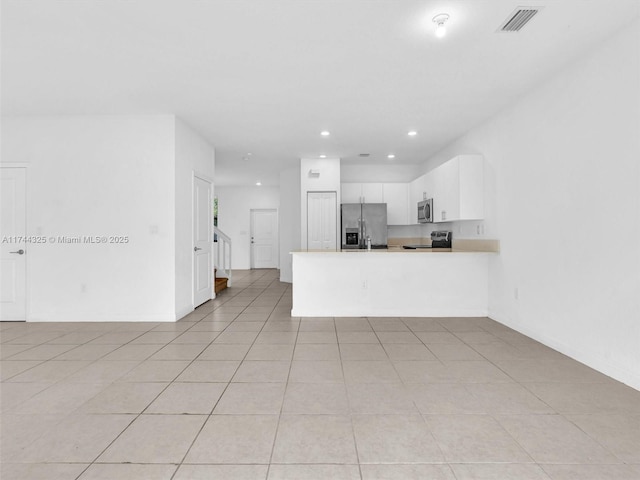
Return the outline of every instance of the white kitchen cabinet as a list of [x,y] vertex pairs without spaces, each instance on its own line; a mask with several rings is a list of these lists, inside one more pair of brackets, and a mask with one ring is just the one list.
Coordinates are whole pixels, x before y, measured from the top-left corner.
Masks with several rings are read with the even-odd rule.
[[387,203],[387,223],[390,225],[405,225],[409,224],[409,211],[408,207],[409,199],[409,183],[382,183],[383,191],[383,203]]
[[429,173],[430,180],[433,184],[433,207],[435,223],[462,220],[476,220],[484,218],[484,161],[481,155],[460,155],[441,165]]
[[383,183],[362,183],[362,196],[363,198],[362,203],[383,203]]
[[383,203],[383,183],[341,183],[341,203]]
[[341,203],[361,203],[362,191],[362,183],[341,183]]

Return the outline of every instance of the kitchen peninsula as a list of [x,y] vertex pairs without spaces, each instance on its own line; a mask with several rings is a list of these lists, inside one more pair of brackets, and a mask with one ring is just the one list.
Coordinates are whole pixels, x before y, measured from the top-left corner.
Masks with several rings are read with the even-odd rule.
[[377,250],[323,251],[298,251],[292,253],[293,281],[293,299],[292,316],[328,316],[415,317],[424,316],[447,317],[465,317],[486,316],[488,312],[488,272],[490,257],[497,253],[485,251],[468,251],[455,249],[407,250],[399,249]]

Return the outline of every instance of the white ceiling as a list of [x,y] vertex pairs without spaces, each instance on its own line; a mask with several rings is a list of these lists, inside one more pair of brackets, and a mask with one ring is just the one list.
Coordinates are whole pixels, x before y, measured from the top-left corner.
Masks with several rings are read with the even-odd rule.
[[[638,16],[639,0],[460,0],[126,0],[2,0],[2,114],[61,114],[176,113],[216,146],[216,184],[226,185],[278,184],[278,172],[303,157],[336,156],[351,164],[389,164],[387,153],[396,153],[395,164],[417,164],[530,89],[567,63],[589,50]],[[496,33],[496,29],[518,5],[544,5],[544,9],[519,33]],[[441,12],[450,13],[446,38],[436,39],[431,18]],[[324,128],[333,133],[328,139],[319,136]],[[414,139],[406,136],[411,128],[420,132]],[[359,153],[368,153],[372,156],[361,160]],[[251,151],[251,160],[242,160]]]

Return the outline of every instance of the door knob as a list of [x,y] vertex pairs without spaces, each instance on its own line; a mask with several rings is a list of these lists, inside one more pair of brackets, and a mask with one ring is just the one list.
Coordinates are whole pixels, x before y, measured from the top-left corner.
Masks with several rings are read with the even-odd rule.
[[19,251],[9,252],[9,253],[22,255],[26,252],[22,249],[17,250]]
[[194,252],[196,252],[203,249],[201,248],[200,248],[196,246],[195,248],[194,246]]

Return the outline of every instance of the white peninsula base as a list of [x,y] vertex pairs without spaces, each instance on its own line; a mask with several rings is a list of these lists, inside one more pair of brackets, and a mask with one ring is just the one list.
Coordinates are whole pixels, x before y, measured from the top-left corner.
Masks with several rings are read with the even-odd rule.
[[313,252],[293,252],[293,296],[292,317],[354,317],[359,316],[382,317],[468,317],[488,316],[488,265],[490,253],[483,252],[391,251],[372,251]]

